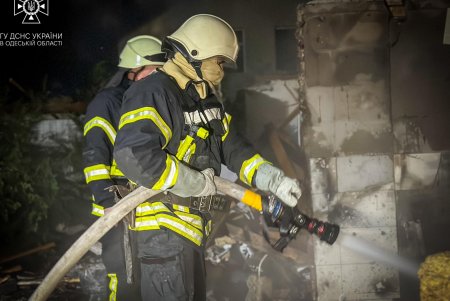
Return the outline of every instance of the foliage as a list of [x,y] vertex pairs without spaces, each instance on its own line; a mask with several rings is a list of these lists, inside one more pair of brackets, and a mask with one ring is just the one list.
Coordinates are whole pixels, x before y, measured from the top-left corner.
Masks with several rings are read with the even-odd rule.
[[[35,103],[26,103],[15,108],[12,112],[2,115],[0,123],[0,172],[0,224],[2,228],[2,237],[6,240],[20,234],[25,229],[35,233],[38,229],[38,225],[47,217],[47,211],[49,207],[54,202],[58,184],[52,171],[50,157],[40,156],[46,152],[41,148],[36,146],[31,143],[32,128],[40,119],[37,108],[40,106]],[[3,101],[0,105],[3,113]]]
[[[0,88],[0,233],[3,242],[11,244],[16,241],[33,238],[33,242],[40,242],[48,239],[48,235],[52,235],[57,225],[69,226],[90,223],[90,206],[88,189],[84,179],[81,156],[82,150],[82,126],[79,115],[67,114],[63,116],[52,116],[72,120],[75,124],[73,132],[80,135],[71,135],[68,140],[58,136],[50,137],[46,144],[36,143],[36,125],[44,119],[45,104],[49,101],[50,94],[46,89],[46,80],[45,78],[42,91],[27,91],[16,84]],[[111,73],[111,67],[104,61],[96,65],[88,76],[88,86],[78,91],[75,97],[90,100],[106,82]],[[23,92],[22,97],[15,96],[11,99],[11,90]]]

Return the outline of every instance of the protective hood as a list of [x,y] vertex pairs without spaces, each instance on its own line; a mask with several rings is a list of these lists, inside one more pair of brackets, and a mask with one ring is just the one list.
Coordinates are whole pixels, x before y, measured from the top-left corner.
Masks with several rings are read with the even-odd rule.
[[201,99],[205,99],[208,95],[209,91],[207,84],[214,92],[216,87],[221,81],[224,74],[221,66],[217,64],[217,60],[213,59],[209,59],[202,62],[201,71],[203,75],[203,80],[198,76],[194,68],[180,52],[176,52],[173,58],[167,61],[162,68],[163,71],[175,79],[179,87],[185,90],[188,83],[192,81]]

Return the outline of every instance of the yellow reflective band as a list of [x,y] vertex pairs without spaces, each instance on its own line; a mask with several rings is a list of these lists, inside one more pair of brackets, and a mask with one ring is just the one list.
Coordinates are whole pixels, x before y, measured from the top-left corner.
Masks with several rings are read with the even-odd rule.
[[94,216],[98,216],[100,217],[104,215],[104,207],[101,206],[95,203],[92,204],[92,209],[91,214],[96,215]]
[[155,190],[165,190],[174,186],[176,182],[178,175],[178,160],[170,155],[167,154],[166,165],[166,167],[161,176],[159,180],[153,185],[152,189]]
[[110,174],[112,176],[121,177],[125,176],[124,175],[120,170],[117,165],[116,161],[114,159],[111,167]]
[[200,246],[202,242],[203,236],[202,231],[193,226],[177,217],[162,213],[150,216],[137,217],[135,223],[135,227],[131,229],[137,231],[153,230],[160,229],[160,227],[164,227],[175,232],[191,241]]
[[153,215],[162,212],[170,212],[170,210],[161,202],[156,202],[152,203],[148,202],[145,202],[141,204],[136,208],[136,216],[140,216]]
[[157,221],[155,216],[147,216],[143,217],[140,217],[136,218],[135,223],[135,227],[131,229],[137,231],[153,230],[160,229],[160,228]]
[[106,165],[102,164],[99,164],[91,166],[85,168],[84,171],[85,176],[87,184],[88,183],[92,181],[110,179],[110,167]]
[[225,116],[222,121],[225,130],[225,134],[223,135],[222,136],[222,141],[225,141],[229,133],[229,129],[232,116],[227,113],[225,113]]
[[108,137],[112,145],[114,145],[114,143],[116,136],[116,131],[113,127],[110,122],[103,118],[99,117],[94,117],[85,124],[84,129],[84,136],[86,136],[89,131],[93,128],[96,127],[100,127],[105,133]]
[[205,225],[205,232],[206,236],[209,236],[210,232],[211,234],[212,226],[212,220],[209,220],[207,223],[206,227]]
[[185,212],[175,211],[175,214],[179,217],[184,221],[192,225],[201,230],[203,230],[203,220],[200,216],[193,214],[187,213]]
[[120,129],[127,124],[139,121],[139,120],[150,119],[159,129],[164,136],[166,141],[163,148],[165,148],[169,142],[172,136],[172,132],[170,128],[162,118],[155,108],[151,107],[144,107],[139,109],[128,112],[123,115],[122,116],[119,123],[119,129]]
[[200,127],[197,132],[197,136],[201,138],[202,139],[206,139],[209,135],[209,131],[201,127]]
[[253,176],[255,172],[260,165],[264,163],[268,163],[268,161],[264,160],[258,153],[251,158],[243,162],[243,163],[240,170],[240,180],[245,183],[251,186]]
[[192,136],[187,135],[181,142],[176,155],[176,158],[180,160],[183,160],[184,157],[192,143],[194,139]]
[[108,301],[116,301],[117,289],[118,283],[116,274],[110,273],[106,275],[110,278],[110,279],[108,287],[109,287],[110,293]]
[[194,142],[189,148],[185,154],[183,158],[183,161],[187,163],[189,163],[192,156],[195,152],[196,150],[196,145]]
[[192,241],[197,245],[200,246],[202,242],[203,236],[202,232],[199,230],[180,219],[169,215],[163,214],[157,214],[156,217],[159,225],[167,228]]
[[173,209],[183,212],[189,213],[190,212],[189,207],[184,206],[176,204],[173,204]]

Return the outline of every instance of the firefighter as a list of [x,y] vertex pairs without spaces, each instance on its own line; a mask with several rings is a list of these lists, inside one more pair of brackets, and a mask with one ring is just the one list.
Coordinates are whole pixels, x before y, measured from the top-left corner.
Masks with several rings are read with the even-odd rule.
[[163,51],[167,53],[168,61],[153,75],[133,84],[125,93],[114,152],[114,157],[118,165],[127,177],[138,184],[151,189],[164,191],[157,200],[152,199],[137,206],[135,228],[137,232],[138,254],[141,264],[141,294],[143,300],[206,300],[204,254],[204,245],[211,225],[210,212],[216,207],[214,176],[220,174],[221,163],[240,176],[242,182],[273,193],[289,206],[296,206],[301,193],[298,182],[285,176],[281,170],[273,166],[259,154],[238,134],[230,116],[214,94],[224,75],[224,65],[236,63],[238,48],[237,38],[231,26],[219,17],[201,13],[190,18],[163,41]]
[[[115,202],[115,195],[107,189],[115,185],[124,185],[128,182],[113,160],[113,150],[120,117],[120,109],[123,95],[131,82],[139,80],[154,72],[156,68],[165,62],[165,57],[161,50],[161,41],[155,37],[143,35],[128,40],[120,55],[119,70],[106,87],[98,93],[88,106],[85,118],[84,132],[85,140],[83,152],[84,170],[86,181],[93,194],[92,215],[103,216]],[[102,258],[107,271],[107,290],[108,300],[139,300],[139,288],[135,285],[127,284],[123,245],[122,240],[124,227],[115,227],[102,238]]]

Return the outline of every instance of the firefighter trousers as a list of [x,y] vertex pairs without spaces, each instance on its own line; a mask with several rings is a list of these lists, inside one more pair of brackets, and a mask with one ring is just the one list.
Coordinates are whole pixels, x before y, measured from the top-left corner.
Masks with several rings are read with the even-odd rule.
[[177,234],[169,230],[163,228],[158,230],[137,231],[138,256],[140,260],[141,270],[141,295],[143,301],[159,300],[166,301],[206,301],[205,267],[203,251]]
[[107,296],[106,300],[129,301],[139,301],[140,299],[139,283],[128,284],[127,279],[123,247],[123,228],[121,222],[118,225],[114,227],[101,239],[102,247],[102,259],[107,271]]

